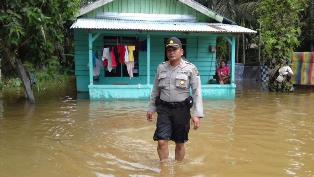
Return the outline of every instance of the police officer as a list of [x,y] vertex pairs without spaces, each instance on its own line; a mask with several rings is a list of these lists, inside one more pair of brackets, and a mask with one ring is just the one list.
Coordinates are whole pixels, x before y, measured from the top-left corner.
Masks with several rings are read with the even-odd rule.
[[[170,37],[166,43],[166,53],[168,61],[162,63],[158,66],[153,88],[150,99],[149,107],[146,116],[148,121],[152,121],[154,112],[158,113],[155,133],[153,139],[158,142],[157,152],[161,161],[167,160],[169,155],[168,142],[170,139],[176,143],[175,152],[175,160],[180,161],[184,159],[185,151],[184,143],[188,140],[188,135],[190,127],[190,121],[191,117],[190,110],[192,106],[192,120],[194,125],[194,129],[200,128],[200,120],[203,116],[203,105],[202,100],[200,76],[196,67],[191,63],[182,59],[183,52],[181,41],[175,37]],[[192,98],[190,95],[190,87],[192,91]]]

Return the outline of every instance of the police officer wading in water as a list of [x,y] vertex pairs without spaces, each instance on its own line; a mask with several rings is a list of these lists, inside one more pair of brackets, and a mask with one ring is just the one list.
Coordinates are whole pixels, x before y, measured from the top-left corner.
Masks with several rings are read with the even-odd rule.
[[[191,63],[182,59],[183,51],[181,41],[175,37],[170,37],[166,43],[166,54],[169,61],[161,63],[158,67],[150,100],[149,108],[147,114],[147,120],[152,121],[154,112],[158,113],[156,128],[153,139],[158,142],[157,152],[161,161],[164,161],[168,159],[169,152],[168,147],[168,141],[171,140],[176,143],[175,152],[175,160],[182,161],[185,155],[185,150],[184,143],[188,141],[188,135],[190,127],[190,121],[191,117],[190,110],[192,106],[192,121],[194,125],[194,129],[200,128],[200,120],[203,116],[203,108],[200,77],[197,68]],[[192,91],[192,96],[190,96],[190,87]]]

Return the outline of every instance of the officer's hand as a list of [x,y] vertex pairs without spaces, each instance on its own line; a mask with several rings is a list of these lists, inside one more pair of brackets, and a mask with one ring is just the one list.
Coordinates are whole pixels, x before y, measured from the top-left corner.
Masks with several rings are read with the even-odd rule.
[[192,121],[194,125],[194,128],[195,130],[199,128],[200,126],[200,118],[198,117],[192,117]]
[[147,112],[146,117],[148,121],[152,121],[153,119],[153,113],[155,112]]

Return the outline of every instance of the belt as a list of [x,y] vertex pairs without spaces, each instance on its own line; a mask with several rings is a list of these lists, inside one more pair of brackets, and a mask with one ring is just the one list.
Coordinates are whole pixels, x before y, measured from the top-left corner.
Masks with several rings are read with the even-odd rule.
[[186,102],[185,101],[179,102],[167,102],[160,99],[159,102],[160,100],[160,104],[171,108],[185,107],[186,106]]

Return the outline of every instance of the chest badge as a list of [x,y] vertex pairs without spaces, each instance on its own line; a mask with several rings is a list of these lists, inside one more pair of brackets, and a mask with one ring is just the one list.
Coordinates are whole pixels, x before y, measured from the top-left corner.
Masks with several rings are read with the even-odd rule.
[[185,83],[184,79],[183,81],[182,79],[180,82],[180,85],[184,85]]

